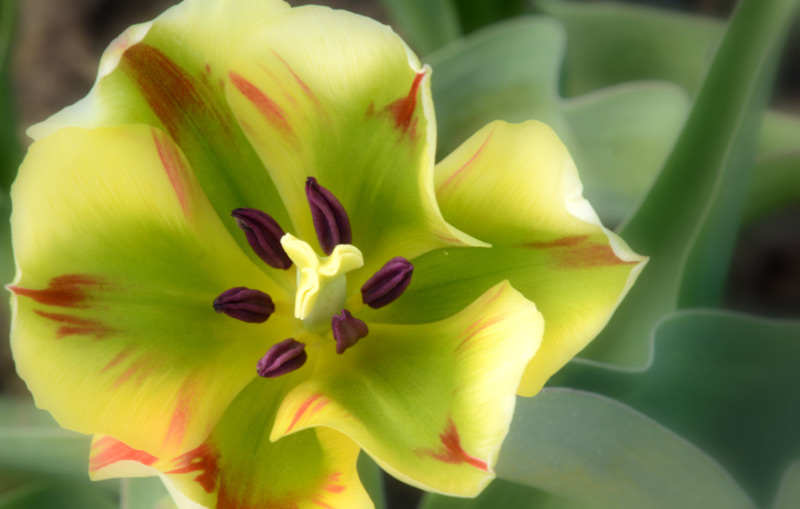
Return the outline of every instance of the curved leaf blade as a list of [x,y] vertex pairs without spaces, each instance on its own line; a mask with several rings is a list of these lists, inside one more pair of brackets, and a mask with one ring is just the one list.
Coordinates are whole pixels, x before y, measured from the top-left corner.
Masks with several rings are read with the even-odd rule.
[[620,403],[600,395],[566,389],[546,389],[532,399],[519,399],[512,427],[500,455],[496,470],[501,478],[567,496],[579,496],[584,500],[605,507],[630,508],[638,507],[659,508],[704,508],[709,507],[748,508],[754,506],[747,496],[721,467],[698,449],[649,418]]

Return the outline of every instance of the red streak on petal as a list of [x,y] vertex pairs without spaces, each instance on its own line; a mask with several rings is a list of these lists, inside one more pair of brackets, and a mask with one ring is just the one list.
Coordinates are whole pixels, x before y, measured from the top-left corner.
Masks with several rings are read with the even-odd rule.
[[71,315],[55,313],[51,313],[39,310],[33,310],[36,314],[44,318],[63,324],[57,329],[56,334],[57,339],[61,339],[67,336],[76,335],[93,335],[97,339],[102,339],[112,334],[114,331],[103,323],[92,319],[82,318]]
[[102,368],[101,373],[106,372],[128,358],[133,351],[133,347],[128,347],[119,353],[110,361]]
[[444,448],[444,452],[437,452],[431,453],[431,456],[440,461],[453,464],[467,463],[484,471],[489,470],[486,462],[467,454],[462,448],[460,442],[460,438],[456,427],[452,419],[448,419],[448,424],[444,432],[439,435],[442,444]]
[[148,357],[143,357],[133,362],[122,374],[118,376],[113,385],[114,388],[119,388],[135,374],[138,373],[137,382],[141,383],[148,373],[152,371],[151,359]]
[[167,55],[155,47],[142,43],[129,47],[124,53],[119,66],[134,82],[153,111],[174,139],[180,140],[186,130],[187,116],[192,110],[207,109],[195,85],[193,78]]
[[177,468],[164,472],[167,474],[181,474],[193,472],[201,472],[193,479],[208,493],[214,492],[219,474],[218,459],[218,454],[207,444],[202,444],[196,448],[173,460]]
[[346,488],[346,487],[342,485],[332,484],[331,485],[327,485],[323,487],[324,490],[333,493],[339,493],[343,492]]
[[387,111],[391,113],[394,118],[395,126],[403,132],[407,132],[411,126],[411,122],[416,108],[418,90],[422,79],[425,75],[425,71],[416,74],[409,92],[407,96],[397,100],[386,107]]
[[467,343],[479,333],[487,328],[500,322],[505,318],[502,316],[497,316],[489,318],[478,320],[468,327],[465,331],[466,336],[455,349],[457,351],[466,346]]
[[468,169],[471,169],[472,164],[476,161],[492,137],[495,130],[492,130],[476,152],[457,170],[441,183],[436,192],[441,193],[446,188],[456,181],[456,179],[461,180],[468,173]]
[[256,108],[266,120],[274,125],[286,134],[291,134],[292,130],[285,116],[285,113],[281,107],[254,85],[238,74],[230,70],[229,77],[234,85]]
[[546,249],[564,247],[570,247],[575,246],[584,242],[588,239],[588,235],[583,235],[579,236],[574,236],[564,237],[550,241],[533,242],[521,244],[520,247],[524,247],[538,249]]
[[[284,500],[266,500],[257,502],[252,500],[243,500],[229,493],[225,484],[225,480],[223,477],[218,496],[217,505],[217,509],[298,509],[297,503],[292,500],[288,501]],[[241,480],[233,479],[239,484],[241,484]],[[243,493],[240,488],[236,493]],[[293,496],[287,494],[287,498]],[[249,491],[251,490],[245,490],[245,494]]]
[[276,52],[272,49],[272,53],[281,61],[288,71],[289,71],[308,97],[314,102],[319,105],[319,101],[313,92],[307,84],[300,78],[289,64]]
[[572,269],[599,267],[619,265],[634,265],[639,262],[633,261],[625,261],[617,257],[609,244],[588,244],[566,251],[563,257],[559,259],[559,266]]
[[318,401],[316,405],[311,409],[310,415],[313,415],[330,403],[330,401],[326,399],[325,399]]
[[37,290],[24,288],[12,285],[8,287],[10,291],[17,295],[28,297],[39,303],[52,306],[72,308],[85,308],[89,307],[86,303],[88,296],[84,286],[97,286],[101,285],[101,279],[83,274],[67,274],[50,279],[47,289]]
[[322,507],[326,509],[334,509],[333,507],[327,504],[316,498],[312,498],[310,501],[314,504],[320,507]]
[[312,403],[322,396],[319,394],[314,394],[304,401],[300,406],[294,416],[289,426],[286,431],[286,433],[289,433],[308,409]]
[[183,164],[176,145],[171,142],[170,138],[166,135],[157,131],[153,131],[153,137],[160,159],[181,206],[185,217],[189,217],[189,202],[185,184],[188,179],[188,170]]
[[622,260],[616,255],[610,245],[598,243],[587,242],[588,235],[565,237],[552,241],[523,243],[516,247],[539,249],[546,249],[561,248],[555,250],[553,254],[557,266],[561,268],[576,269],[622,265],[634,265],[639,262]]
[[198,394],[197,382],[191,378],[184,381],[180,387],[176,405],[167,432],[164,442],[165,446],[169,444],[178,445],[182,443],[186,430],[191,411]]
[[92,445],[92,452],[90,457],[89,470],[95,472],[120,461],[135,461],[148,466],[153,464],[159,459],[144,451],[134,449],[120,441],[108,436],[103,436]]

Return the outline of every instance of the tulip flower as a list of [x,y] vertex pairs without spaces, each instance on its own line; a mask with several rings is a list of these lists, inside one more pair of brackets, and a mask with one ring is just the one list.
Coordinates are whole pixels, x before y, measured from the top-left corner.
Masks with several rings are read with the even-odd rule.
[[430,91],[431,73],[390,28],[363,17],[313,6],[292,9],[277,0],[186,0],[151,22],[127,29],[104,54],[95,86],[86,98],[28,131],[34,139],[13,189],[13,236],[18,273],[13,286],[12,346],[18,370],[36,399],[63,427],[94,435],[89,468],[93,479],[159,474],[182,507],[370,507],[354,469],[361,448],[394,477],[426,490],[473,497],[494,477],[493,468],[512,416],[517,394],[530,396],[599,332],[645,263],[602,225],[582,195],[577,169],[554,131],[538,122],[489,124],[444,160],[434,165],[436,130]]

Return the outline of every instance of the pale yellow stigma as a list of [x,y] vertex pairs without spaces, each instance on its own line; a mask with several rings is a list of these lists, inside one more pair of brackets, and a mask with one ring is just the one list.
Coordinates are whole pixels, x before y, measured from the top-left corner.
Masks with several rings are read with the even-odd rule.
[[346,281],[344,274],[363,266],[363,257],[359,249],[349,244],[341,244],[336,246],[330,256],[319,257],[310,245],[290,234],[286,234],[281,239],[281,244],[289,257],[297,268],[297,287],[294,314],[296,318],[306,321],[312,330],[318,325],[325,324],[329,327],[331,317],[340,311],[344,304],[346,293]]

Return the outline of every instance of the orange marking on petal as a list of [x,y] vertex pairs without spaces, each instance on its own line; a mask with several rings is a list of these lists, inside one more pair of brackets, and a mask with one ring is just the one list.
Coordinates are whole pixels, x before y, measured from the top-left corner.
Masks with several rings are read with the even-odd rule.
[[97,339],[102,339],[114,333],[115,331],[101,322],[96,320],[78,317],[71,315],[56,313],[51,313],[39,310],[33,310],[36,314],[44,318],[63,324],[56,330],[56,338],[61,339],[67,336],[76,335],[93,335]]
[[312,409],[309,415],[313,415],[330,403],[330,401],[326,399],[323,399],[317,402],[317,403]]
[[444,432],[439,435],[444,451],[442,452],[431,452],[431,456],[440,461],[453,464],[467,463],[484,471],[489,470],[486,462],[467,454],[460,445],[460,438],[457,429],[452,419],[448,419],[448,424]]
[[175,469],[164,472],[167,474],[180,474],[194,472],[201,472],[193,479],[208,493],[214,492],[219,474],[218,459],[218,454],[207,444],[202,444],[196,448],[173,460],[178,465]]
[[553,253],[557,266],[563,268],[576,269],[618,265],[631,265],[639,262],[633,261],[626,261],[619,258],[614,252],[610,245],[598,243],[589,243],[587,235],[560,238],[552,241],[534,242],[519,244],[518,247],[538,249],[549,249],[558,248]]
[[427,74],[423,71],[416,74],[413,81],[408,95],[388,105],[386,108],[394,118],[395,126],[403,132],[408,132],[411,126],[412,118],[416,109],[418,89],[422,79]]
[[49,282],[47,288],[38,290],[11,285],[7,288],[16,295],[28,297],[41,304],[60,307],[75,308],[88,308],[86,301],[88,297],[85,287],[90,286],[96,287],[102,285],[102,279],[84,274],[68,274],[52,278]]
[[487,328],[500,322],[506,317],[502,316],[494,316],[496,317],[487,318],[479,320],[470,325],[465,331],[466,336],[455,349],[457,352],[479,333]]
[[291,134],[292,130],[286,118],[286,114],[282,108],[259,89],[240,75],[230,70],[229,77],[233,84],[256,108],[266,120],[277,127],[286,134]]
[[189,205],[186,187],[187,177],[188,171],[182,162],[176,145],[172,143],[169,137],[162,133],[153,130],[153,137],[157,150],[160,159],[181,206],[185,217],[189,217]]
[[89,471],[94,472],[120,461],[135,461],[148,466],[153,464],[159,459],[144,451],[134,449],[120,441],[108,436],[103,436],[92,445],[92,451],[89,463]]
[[300,406],[296,412],[288,428],[287,427],[286,433],[290,432],[310,406],[312,403],[321,397],[321,394],[314,394],[305,400]]
[[225,483],[225,479],[223,476],[217,499],[217,509],[298,509],[297,503],[292,500],[288,501],[284,500],[265,500],[257,503],[250,500],[239,500],[242,492],[241,488],[235,491],[236,495],[230,493]]
[[324,490],[333,493],[339,493],[343,492],[346,488],[345,486],[336,484],[330,484],[332,485],[327,485],[323,487]]
[[458,177],[459,182],[468,173],[468,169],[471,169],[472,165],[478,158],[492,137],[494,130],[492,130],[475,153],[457,170],[441,183],[436,192],[441,193],[446,188],[455,182]]
[[319,101],[316,96],[310,88],[296,73],[293,69],[276,51],[272,50],[272,52],[282,63],[291,74],[309,98],[317,104],[319,104]]
[[570,247],[575,246],[584,242],[588,239],[588,235],[581,235],[579,236],[571,236],[559,238],[551,241],[542,241],[525,243],[519,244],[519,247],[524,247],[538,249],[546,249],[564,247]]
[[[118,388],[130,379],[136,373],[141,371],[150,364],[151,360],[147,357],[142,357],[131,364],[122,374],[118,376],[114,383],[113,387]],[[140,377],[136,379],[141,381],[141,374]]]
[[196,380],[190,378],[184,381],[179,389],[175,408],[164,441],[165,446],[169,444],[179,445],[183,440],[191,410],[198,393]]
[[312,498],[310,501],[314,504],[320,507],[322,507],[326,509],[334,509],[333,507],[328,504],[327,504],[316,498]]
[[134,349],[132,347],[128,347],[119,353],[101,369],[101,373],[105,372],[109,370],[128,358]]

